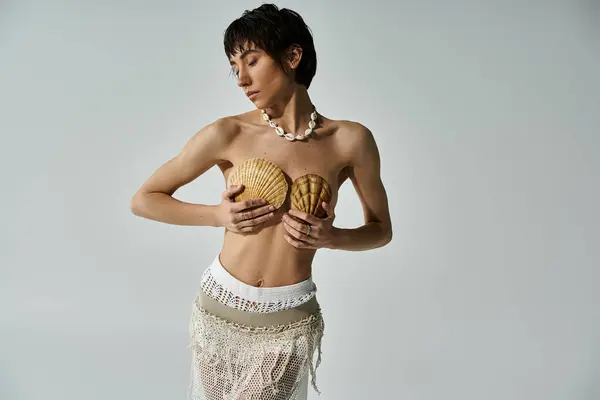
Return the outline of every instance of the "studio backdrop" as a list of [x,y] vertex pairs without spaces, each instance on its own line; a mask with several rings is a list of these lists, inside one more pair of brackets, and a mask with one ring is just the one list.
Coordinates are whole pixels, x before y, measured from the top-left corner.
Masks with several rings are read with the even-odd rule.
[[[326,324],[318,380],[321,396],[309,390],[309,399],[490,400],[592,400],[600,398],[600,261],[600,117],[600,6],[595,1],[300,1],[276,1],[276,5],[300,12],[314,35],[319,67],[309,92],[319,111],[330,118],[358,121],[372,130],[380,152],[382,178],[389,200],[394,236],[388,246],[365,252],[319,250],[315,259],[313,275]],[[2,222],[0,226],[0,400],[185,399],[189,376],[188,319],[201,276],[221,247],[223,229],[162,224],[132,215],[129,202],[137,189],[161,165],[176,155],[197,130],[219,118],[252,110],[253,105],[236,85],[223,49],[223,30],[245,10],[261,5],[255,1],[49,1],[7,0],[0,2],[0,173]],[[219,169],[213,168],[175,193],[174,198],[191,203],[218,204],[225,184]],[[334,226],[355,227],[363,223],[362,207],[349,180],[341,188]]]

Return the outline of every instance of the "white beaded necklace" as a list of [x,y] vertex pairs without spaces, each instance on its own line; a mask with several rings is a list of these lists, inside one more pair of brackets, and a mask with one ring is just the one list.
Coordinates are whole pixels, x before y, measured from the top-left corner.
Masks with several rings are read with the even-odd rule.
[[271,127],[275,129],[278,135],[285,138],[290,141],[298,140],[302,140],[306,138],[312,134],[313,130],[316,126],[317,114],[315,107],[310,116],[311,120],[308,124],[308,129],[302,134],[295,135],[292,133],[285,132],[285,130],[272,121],[264,109],[260,111],[262,111],[262,115],[264,120],[268,122]]

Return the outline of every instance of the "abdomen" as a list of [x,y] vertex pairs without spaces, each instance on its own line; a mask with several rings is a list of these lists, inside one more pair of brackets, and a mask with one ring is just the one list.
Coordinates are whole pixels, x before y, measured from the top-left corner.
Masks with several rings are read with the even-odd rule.
[[227,271],[238,279],[253,286],[270,287],[289,285],[300,282],[311,276],[312,263],[316,250],[310,249],[298,249],[292,246],[284,237],[286,230],[280,222],[252,234],[240,234],[229,231],[225,232],[223,245],[220,258],[223,265]]

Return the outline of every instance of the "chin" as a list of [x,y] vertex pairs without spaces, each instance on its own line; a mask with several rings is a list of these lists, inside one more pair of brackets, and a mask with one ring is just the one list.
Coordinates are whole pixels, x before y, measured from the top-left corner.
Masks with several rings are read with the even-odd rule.
[[259,100],[252,102],[257,109],[261,110],[265,108],[265,103],[263,101]]
[[249,100],[253,103],[256,108],[261,110],[264,109],[269,108],[270,105],[273,104],[273,98],[268,93],[261,91],[258,96],[252,100]]

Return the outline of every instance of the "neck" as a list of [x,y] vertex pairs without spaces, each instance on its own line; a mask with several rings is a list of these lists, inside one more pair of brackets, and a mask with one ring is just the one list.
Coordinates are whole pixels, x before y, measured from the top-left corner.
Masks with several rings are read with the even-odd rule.
[[265,110],[269,117],[287,132],[294,133],[302,133],[307,129],[310,116],[314,109],[313,105],[306,88],[302,85],[294,84],[294,89],[286,96],[277,103],[272,105]]

